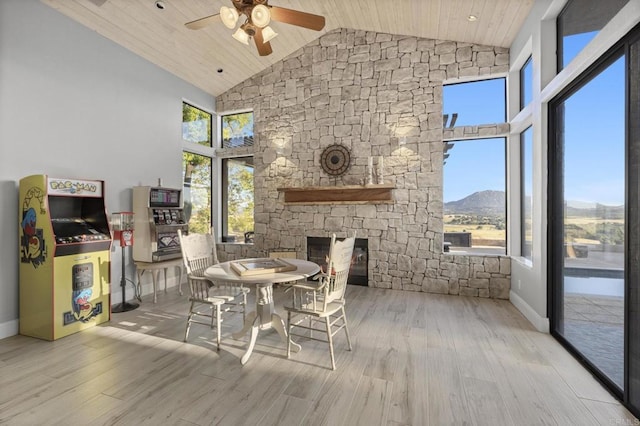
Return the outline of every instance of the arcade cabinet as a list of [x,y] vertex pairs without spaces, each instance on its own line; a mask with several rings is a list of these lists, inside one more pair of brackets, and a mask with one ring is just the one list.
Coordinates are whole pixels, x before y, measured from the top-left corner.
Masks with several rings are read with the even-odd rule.
[[19,295],[20,303],[19,330],[20,334],[47,340],[54,340],[110,320],[110,263],[111,233],[104,202],[104,181],[52,178],[45,175],[32,175],[19,180],[19,249],[20,253],[19,278]]

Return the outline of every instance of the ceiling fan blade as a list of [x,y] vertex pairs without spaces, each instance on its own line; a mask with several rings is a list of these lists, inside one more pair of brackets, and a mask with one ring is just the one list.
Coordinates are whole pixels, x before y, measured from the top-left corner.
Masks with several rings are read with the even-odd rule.
[[190,29],[195,30],[203,28],[208,25],[215,22],[220,20],[220,13],[216,14],[205,17],[186,23],[185,26]]
[[269,6],[271,18],[275,21],[281,22],[306,28],[318,31],[323,29],[325,25],[325,18],[322,16],[285,8],[274,6]]
[[262,29],[258,27],[254,36],[254,40],[258,51],[261,56],[267,56],[271,54],[272,50],[270,42],[264,42],[262,31]]

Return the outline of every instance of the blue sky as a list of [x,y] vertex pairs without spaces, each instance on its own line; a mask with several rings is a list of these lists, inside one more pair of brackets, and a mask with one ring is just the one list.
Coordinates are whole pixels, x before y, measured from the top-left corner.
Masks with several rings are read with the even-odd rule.
[[[503,138],[494,138],[481,140],[462,141],[454,143],[454,147],[448,151],[449,157],[446,161],[444,169],[444,202],[455,201],[482,190],[494,190],[505,191],[505,142]],[[459,113],[455,126],[501,123],[506,122],[505,109],[505,79],[494,79],[468,84],[446,85],[443,90],[443,108],[444,114],[449,114],[448,126],[453,113]]]
[[624,100],[625,96],[624,69],[624,59],[620,58],[566,101],[565,110],[565,200],[593,202],[610,205],[624,205],[625,121]]
[[[616,205],[624,204],[624,146],[625,142],[624,91],[624,59],[619,59],[567,100],[565,111],[565,196],[566,200]],[[481,190],[505,190],[504,151],[503,138],[480,141],[460,141],[450,151],[444,170],[444,202],[454,201]],[[454,111],[459,114],[455,126],[474,125],[504,122],[504,79],[494,79],[470,85],[466,84],[448,85],[443,88],[443,113],[451,115]],[[595,33],[566,37],[564,50],[565,64],[572,58],[594,37]]]
[[449,156],[446,160],[443,179],[444,185],[444,202],[456,201],[478,191],[489,190],[505,191],[505,142],[504,138],[493,138],[480,140],[462,141],[454,143],[454,147],[448,151]]

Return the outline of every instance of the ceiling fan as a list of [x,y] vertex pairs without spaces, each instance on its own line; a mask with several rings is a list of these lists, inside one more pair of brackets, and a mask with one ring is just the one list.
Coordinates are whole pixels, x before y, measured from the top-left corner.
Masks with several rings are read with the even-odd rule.
[[232,0],[233,7],[221,6],[220,13],[208,16],[186,23],[185,26],[190,29],[200,29],[220,19],[229,29],[234,29],[241,18],[246,19],[237,29],[233,35],[236,40],[248,45],[251,38],[253,38],[260,56],[267,56],[273,52],[269,41],[278,35],[269,25],[271,20],[298,26],[318,31],[323,29],[325,25],[325,17],[295,10],[269,5],[267,0]]

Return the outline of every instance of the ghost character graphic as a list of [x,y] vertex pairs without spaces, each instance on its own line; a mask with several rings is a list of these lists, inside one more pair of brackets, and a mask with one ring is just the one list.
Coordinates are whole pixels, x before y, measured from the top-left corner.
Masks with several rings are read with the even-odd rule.
[[23,214],[23,218],[21,223],[21,227],[23,232],[22,242],[23,260],[40,263],[38,262],[42,255],[42,243],[41,236],[36,226],[37,223],[36,212],[34,208],[28,208]]
[[34,236],[36,229],[36,213],[34,208],[30,208],[23,213],[22,227],[24,234],[30,236]]
[[92,288],[85,288],[85,289],[73,291],[72,302],[72,306],[74,314],[77,320],[86,321],[94,316],[92,310],[92,305],[90,301],[92,294]]

